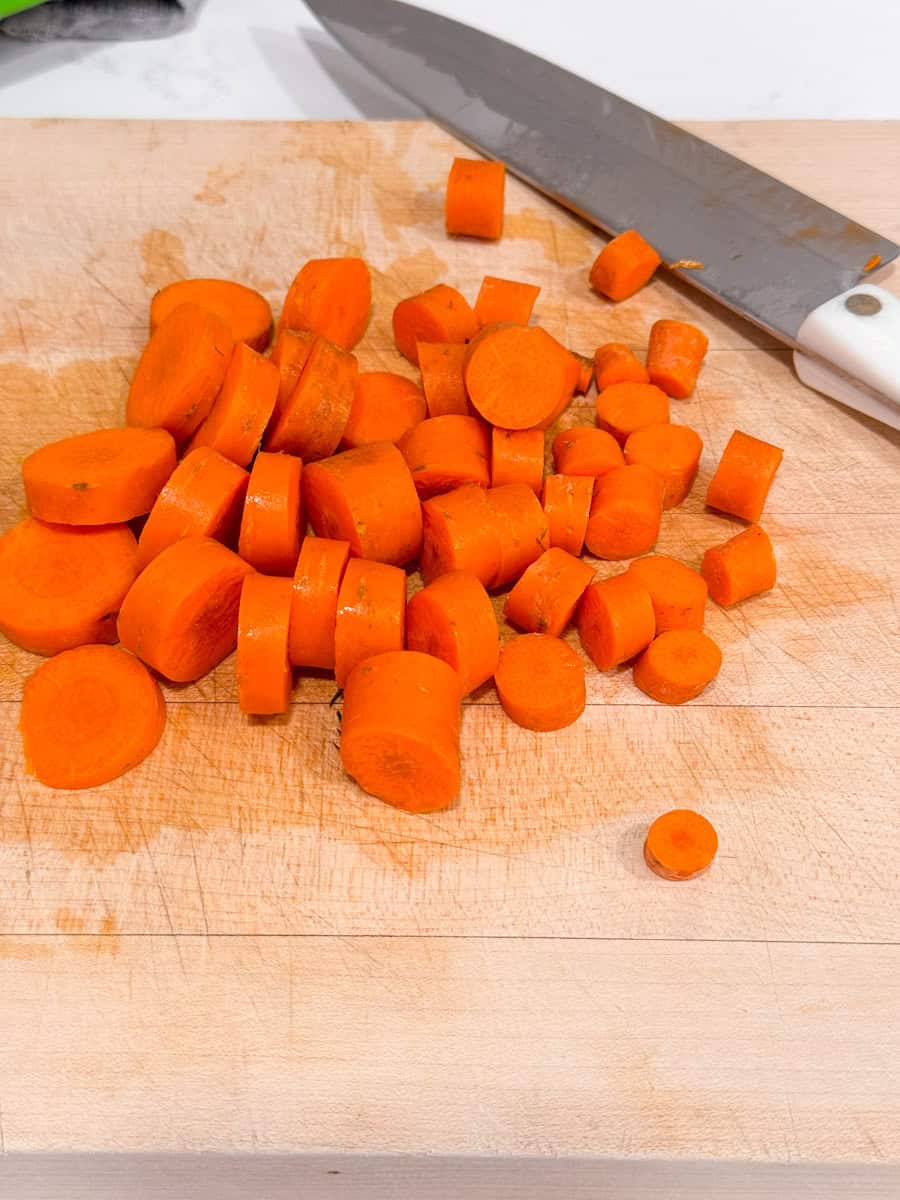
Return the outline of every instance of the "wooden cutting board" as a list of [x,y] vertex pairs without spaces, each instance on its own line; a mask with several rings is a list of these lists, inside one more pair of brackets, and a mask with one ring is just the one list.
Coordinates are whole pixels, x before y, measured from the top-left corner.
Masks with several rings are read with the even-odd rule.
[[[780,585],[772,593],[726,613],[711,607],[708,628],[725,652],[720,679],[698,701],[677,710],[654,705],[635,689],[628,670],[589,676],[589,708],[576,726],[554,735],[532,735],[506,720],[492,690],[477,696],[463,714],[463,785],[456,808],[433,816],[406,816],[363,794],[341,773],[333,681],[302,679],[283,720],[248,720],[237,711],[231,661],[199,684],[169,691],[168,729],[158,750],[138,770],[108,786],[82,793],[51,792],[25,774],[15,724],[24,679],[39,660],[6,644],[0,646],[0,1194],[20,1155],[57,1150],[486,1153],[511,1164],[510,1188],[535,1184],[526,1156],[588,1156],[562,1184],[547,1177],[541,1196],[591,1189],[625,1163],[644,1190],[613,1195],[706,1195],[702,1181],[667,1166],[659,1179],[631,1162],[844,1163],[870,1190],[884,1184],[900,1160],[900,806],[898,803],[898,436],[806,390],[794,379],[788,354],[766,337],[664,277],[625,304],[611,306],[586,286],[587,267],[601,244],[594,232],[515,181],[509,183],[506,236],[495,246],[447,238],[442,229],[443,182],[457,143],[429,124],[4,123],[0,126],[0,529],[23,514],[22,455],[45,441],[119,420],[154,289],[185,274],[231,276],[261,289],[275,304],[307,257],[359,252],[371,262],[375,279],[375,318],[359,354],[361,366],[411,372],[391,346],[390,316],[396,300],[443,279],[473,298],[485,272],[539,282],[536,318],[573,349],[588,353],[607,339],[644,349],[650,322],[663,315],[701,324],[712,345],[696,396],[672,407],[707,445],[692,498],[666,518],[658,549],[694,564],[739,524],[703,509],[710,472],[735,426],[785,447],[765,516],[779,559]],[[698,132],[895,238],[899,237],[900,127],[888,124],[734,124],[697,126]],[[648,822],[662,810],[689,805],[716,823],[722,848],[712,871],[689,885],[664,884],[643,867],[640,845]],[[483,1172],[449,1158],[437,1186],[425,1169],[416,1195],[481,1195]],[[715,1175],[717,1195],[792,1194],[767,1175]],[[834,1167],[809,1185],[814,1194],[847,1196],[849,1178]],[[575,404],[564,424],[592,421],[592,398]],[[503,1189],[493,1177],[492,1196],[533,1193]]]

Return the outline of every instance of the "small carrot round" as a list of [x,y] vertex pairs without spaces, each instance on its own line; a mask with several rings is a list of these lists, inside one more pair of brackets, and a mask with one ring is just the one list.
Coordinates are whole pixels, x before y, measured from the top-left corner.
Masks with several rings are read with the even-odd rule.
[[569,352],[540,327],[502,325],[486,328],[469,346],[464,369],[465,384],[471,402],[480,415],[492,424],[511,429],[546,428],[554,422],[571,400],[577,376],[577,366]]
[[467,485],[427,500],[422,504],[423,536],[420,570],[425,584],[452,571],[465,571],[473,575],[486,587],[492,587],[500,566],[500,537],[486,490],[476,485]]
[[615,302],[627,299],[649,282],[662,260],[654,248],[635,229],[625,231],[612,239],[600,252],[591,268],[590,281],[592,288],[598,293]]
[[238,612],[242,580],[253,568],[219,542],[204,537],[190,536],[168,546],[142,571],[123,600],[118,617],[118,635],[123,646],[172,682],[191,682],[206,674],[236,648]]
[[652,555],[635,559],[630,565],[627,572],[643,586],[650,594],[655,616],[657,633],[680,629],[701,630],[704,624],[707,586],[702,576],[679,561],[665,555]]
[[680,321],[663,319],[655,322],[651,329],[647,358],[647,367],[650,381],[674,398],[683,399],[691,395],[708,348],[708,339],[705,333],[689,323]]
[[249,478],[246,471],[210,448],[204,446],[191,451],[176,467],[153,506],[141,532],[138,544],[139,566],[141,570],[161,551],[179,539],[192,535],[209,537],[230,545],[236,541]]
[[407,432],[397,444],[409,468],[418,495],[422,500],[472,482],[486,488],[490,482],[490,443],[488,430],[484,423],[476,417],[451,414],[422,421]]
[[345,686],[340,748],[343,767],[365,792],[408,812],[425,813],[448,807],[457,795],[460,782],[459,753],[460,698],[459,677],[447,663],[432,655],[403,650],[376,655],[361,662],[351,673]]
[[505,185],[505,166],[502,162],[475,160],[458,157],[452,163],[446,187],[445,210],[446,232],[452,235],[464,235],[494,240],[501,237],[503,228]]
[[590,388],[594,378],[594,370],[592,361],[579,354],[573,353],[573,357],[575,358],[578,371],[577,380],[575,386],[575,392],[580,395],[586,395]]
[[292,683],[292,674],[288,651],[289,626],[292,598],[292,580],[285,578],[250,573],[244,578],[240,598],[238,621],[236,668],[239,707],[246,714],[269,715],[286,712],[289,707]]
[[406,574],[401,568],[383,563],[356,558],[348,561],[339,591],[335,626],[335,678],[339,687],[344,686],[353,668],[367,658],[386,652],[403,649],[405,636]]
[[630,434],[624,446],[625,462],[630,465],[638,464],[650,467],[660,476],[663,486],[663,508],[668,509],[677,506],[688,496],[696,476],[703,447],[703,440],[696,431],[686,426],[664,423],[647,426]]
[[188,451],[201,446],[209,446],[240,467],[247,467],[258,447],[275,408],[279,390],[280,378],[278,367],[243,342],[236,346],[221,388],[209,415],[196,431],[188,446]]
[[358,371],[357,360],[353,355],[321,337],[314,342],[304,365],[299,380],[287,399],[279,408],[265,439],[264,446],[267,451],[294,454],[307,461],[327,457],[335,452],[342,438],[351,412]]
[[662,486],[659,477],[649,467],[633,465],[616,468],[600,477],[596,484],[585,540],[588,551],[597,557],[612,560],[628,558],[643,554],[652,549],[658,538],[662,511]]
[[601,671],[608,671],[632,658],[646,648],[655,635],[655,617],[650,595],[635,577],[627,572],[592,583],[584,592],[578,609],[578,629],[581,642],[587,654]]
[[39,666],[24,683],[20,725],[26,762],[41,783],[54,789],[95,788],[120,776],[143,761],[157,745],[165,728],[166,708],[159,686],[140,661],[112,645],[84,645],[61,653]]
[[41,520],[60,524],[91,525],[123,523],[148,512],[176,464],[175,442],[166,430],[125,427],[98,430],[57,441],[34,451],[23,460],[22,469],[26,500],[33,515]]
[[549,548],[526,569],[509,593],[505,602],[504,615],[508,621],[524,631],[561,636],[572,619],[582,595],[594,578],[594,570],[590,565],[559,548]]
[[652,384],[631,383],[625,382],[612,385],[599,394],[596,403],[597,426],[610,432],[623,446],[630,434],[642,428],[667,422],[669,418],[669,402],[665,392]]
[[333,670],[335,661],[335,630],[339,591],[350,553],[350,542],[318,537],[306,537],[302,543],[293,580],[293,594],[290,621],[289,652],[293,665]]
[[459,674],[461,693],[464,697],[494,676],[499,656],[499,634],[496,616],[490,598],[481,582],[469,572],[455,571],[441,576],[417,592],[408,602],[406,617],[406,636],[408,649],[434,655],[448,663]]
[[474,307],[474,311],[480,327],[507,322],[523,325],[528,324],[536,301],[541,289],[536,285],[509,280],[488,275],[484,278]]
[[548,634],[530,633],[512,638],[502,646],[495,676],[495,684],[503,708],[514,722],[527,729],[540,732],[556,731],[574,723],[583,713],[586,702],[585,672],[583,664],[577,653],[564,641]]
[[131,383],[127,404],[127,424],[136,426],[167,429],[178,443],[186,441],[206,418],[221,387],[234,347],[234,340],[227,326],[219,317],[191,303],[179,306],[162,321],[151,335],[140,359]]
[[615,468],[625,465],[621,446],[609,432],[590,426],[578,426],[562,431],[554,438],[552,450],[557,473],[572,476],[590,476],[596,478]]
[[594,481],[592,477],[560,474],[545,476],[543,492],[543,507],[548,526],[550,546],[560,548],[577,557],[582,554],[593,495]]
[[451,414],[468,415],[470,410],[462,369],[468,347],[463,343],[438,343],[418,342],[418,357],[429,418]]
[[348,541],[353,555],[403,566],[418,555],[422,542],[422,511],[412,476],[400,450],[391,443],[377,443],[344,452],[308,465],[304,471],[304,496],[309,520],[318,536]]
[[538,494],[542,491],[544,460],[544,431],[539,429],[525,430],[507,430],[494,427],[491,434],[491,485],[495,487],[511,483],[524,483]]
[[367,264],[357,256],[312,260],[306,263],[292,281],[285,299],[281,319],[281,327],[311,331],[347,351],[352,350],[365,333],[371,313],[371,276]]
[[404,299],[395,307],[392,320],[395,343],[400,353],[412,363],[418,366],[418,343],[464,343],[476,334],[478,327],[477,318],[465,298],[455,289],[445,284],[439,284],[417,295]]
[[238,541],[238,554],[258,571],[275,576],[293,576],[306,526],[303,504],[302,481],[303,465],[301,459],[287,454],[273,454],[261,452],[257,455],[249,479]]
[[776,473],[783,457],[782,449],[740,431],[735,431],[731,436],[707,490],[706,502],[708,506],[752,522],[759,520]]
[[271,353],[271,361],[277,366],[279,373],[279,385],[278,396],[274,412],[276,416],[280,416],[298,383],[317,337],[313,332],[294,330],[282,327],[277,334]]
[[35,654],[49,655],[90,642],[111,643],[117,641],[116,616],[123,599],[138,573],[138,551],[134,537],[127,525],[83,526],[50,525],[29,517],[0,537],[0,630],[11,642]]
[[486,496],[499,541],[499,560],[496,574],[489,586],[498,587],[518,579],[526,568],[546,550],[548,545],[548,525],[540,502],[531,488],[523,484],[509,484],[488,490]]
[[709,594],[716,603],[723,607],[729,607],[745,599],[769,590],[776,585],[777,574],[776,561],[771,541],[763,529],[757,525],[752,526],[720,545],[706,550],[701,566],[701,572],[709,587]]
[[685,703],[697,697],[713,680],[721,669],[722,655],[717,644],[705,634],[695,629],[672,629],[659,634],[641,654],[634,664],[633,675],[636,686],[647,695],[658,702],[674,705]]
[[360,373],[357,378],[350,415],[342,439],[342,447],[351,448],[375,442],[398,442],[407,432],[426,419],[426,403],[423,391],[412,381],[397,373],[379,371]]
[[692,810],[683,809],[669,811],[656,819],[649,828],[644,845],[644,857],[649,869],[663,878],[674,881],[688,880],[704,872],[715,857],[718,847],[718,839],[715,829],[707,819]]
[[646,368],[626,345],[619,343],[607,343],[597,348],[594,355],[594,370],[597,388],[601,392],[615,384],[625,382],[649,384],[649,375]]
[[181,304],[192,303],[219,318],[228,328],[235,343],[245,343],[255,350],[264,352],[270,343],[273,321],[271,308],[264,296],[245,285],[226,279],[192,278],[173,282],[156,292],[151,301],[150,312],[150,334]]

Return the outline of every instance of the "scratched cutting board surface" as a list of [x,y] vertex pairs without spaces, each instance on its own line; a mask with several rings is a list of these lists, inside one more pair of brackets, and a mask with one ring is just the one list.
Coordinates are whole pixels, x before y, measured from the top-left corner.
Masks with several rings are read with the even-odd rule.
[[[121,420],[129,379],[146,335],[149,299],[156,288],[185,275],[231,276],[263,291],[277,308],[293,274],[308,257],[362,253],[374,269],[374,317],[358,353],[361,368],[413,372],[393,350],[389,317],[399,298],[445,279],[473,299],[485,272],[541,284],[535,319],[580,353],[616,339],[643,351],[653,319],[684,316],[709,332],[711,348],[695,397],[673,404],[673,418],[698,429],[706,442],[699,477],[686,505],[665,515],[658,549],[697,566],[704,548],[735,533],[740,523],[705,510],[701,500],[715,463],[736,426],[784,447],[785,456],[763,519],[778,552],[777,589],[726,613],[710,605],[708,629],[725,654],[721,675],[699,700],[675,710],[653,704],[633,687],[630,670],[588,675],[588,709],[576,726],[552,735],[529,734],[508,721],[489,687],[466,705],[462,725],[462,789],[454,809],[427,817],[402,814],[361,793],[341,772],[332,681],[301,678],[285,718],[249,721],[236,709],[232,660],[195,685],[167,691],[169,720],[161,745],[141,767],[102,789],[72,793],[48,791],[26,773],[15,729],[24,678],[41,661],[2,641],[0,653],[0,928],[10,965],[37,979],[68,934],[90,950],[71,969],[122,971],[139,935],[182,936],[272,935],[556,938],[714,944],[723,980],[749,945],[835,943],[864,958],[870,999],[891,975],[900,908],[898,783],[898,436],[803,389],[791,372],[788,354],[767,337],[662,277],[628,302],[612,307],[589,293],[585,274],[602,241],[594,232],[514,180],[508,184],[506,234],[497,245],[447,239],[442,228],[443,183],[456,142],[429,124],[151,124],[6,122],[0,171],[0,530],[22,516],[21,457],[43,442]],[[707,136],[897,239],[900,138],[893,126],[759,125],[697,127]],[[644,869],[640,850],[648,820],[674,805],[700,809],[717,825],[721,849],[712,871],[687,887],[664,884]],[[563,425],[592,421],[592,397],[573,404]],[[683,1141],[653,1143],[683,1153],[693,1148],[686,1125]],[[897,1153],[896,1126],[882,1113],[882,1132]],[[794,1130],[800,1154],[822,1151]],[[870,1155],[861,1132],[847,1154]],[[728,1154],[740,1142],[724,1136],[713,1146]],[[84,1140],[105,1145],[102,1122]],[[778,1155],[770,1139],[752,1152]],[[878,280],[897,292],[898,275]]]

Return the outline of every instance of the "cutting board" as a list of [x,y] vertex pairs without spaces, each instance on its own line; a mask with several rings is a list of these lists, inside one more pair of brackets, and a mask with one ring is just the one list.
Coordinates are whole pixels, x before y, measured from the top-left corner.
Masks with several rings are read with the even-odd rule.
[[[26,774],[15,729],[23,681],[39,660],[3,642],[0,655],[0,1151],[0,1195],[45,1195],[36,1179],[81,1179],[99,1160],[46,1160],[50,1151],[111,1151],[124,1172],[135,1152],[237,1151],[249,1171],[263,1151],[285,1151],[289,1180],[308,1179],[308,1195],[389,1195],[398,1165],[375,1152],[403,1151],[419,1196],[593,1195],[601,1183],[617,1196],[853,1195],[853,1179],[878,1196],[897,1186],[900,1157],[900,806],[898,802],[898,435],[802,388],[772,339],[664,277],[616,307],[590,294],[585,275],[602,239],[520,183],[509,182],[505,236],[497,245],[447,239],[442,228],[443,181],[458,144],[430,124],[225,124],[29,121],[0,125],[0,529],[22,516],[21,457],[42,442],[119,421],[154,289],[186,274],[236,277],[278,302],[295,271],[310,256],[362,253],[374,269],[374,320],[359,353],[361,368],[412,371],[393,350],[389,318],[398,299],[444,279],[473,299],[485,272],[541,284],[535,318],[577,352],[617,339],[643,351],[653,319],[685,317],[706,329],[712,346],[695,397],[673,404],[675,419],[699,429],[706,446],[693,496],[665,518],[658,549],[697,566],[704,548],[734,534],[740,523],[703,509],[702,495],[720,452],[736,426],[785,448],[764,518],[780,563],[777,589],[728,612],[711,607],[707,626],[725,654],[721,676],[698,700],[678,710],[655,705],[634,688],[629,669],[588,676],[588,708],[579,723],[555,735],[529,734],[506,719],[490,687],[466,704],[462,724],[463,785],[455,808],[432,816],[407,816],[363,794],[341,771],[333,680],[301,678],[286,717],[250,720],[237,711],[232,660],[195,685],[167,690],[169,724],[158,750],[128,777],[89,792],[51,792]],[[758,124],[695,126],[696,131],[897,239],[900,127],[887,124]],[[709,874],[682,886],[647,872],[640,851],[648,821],[675,805],[700,809],[717,825],[722,849]],[[593,421],[591,398],[576,401],[563,424]],[[223,1194],[211,1165],[191,1194]],[[493,1155],[490,1171],[464,1156]],[[107,1195],[96,1178],[84,1194]]]

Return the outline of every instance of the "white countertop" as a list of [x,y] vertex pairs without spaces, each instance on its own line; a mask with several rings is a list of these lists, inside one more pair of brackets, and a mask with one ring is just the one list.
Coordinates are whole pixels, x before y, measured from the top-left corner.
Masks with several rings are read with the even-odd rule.
[[[758,0],[738,6],[733,0],[637,0],[614,4],[601,0],[431,0],[426,6],[514,41],[672,119],[857,118],[900,118],[900,90],[894,58],[900,39],[899,0],[872,0],[856,9],[841,0]],[[206,0],[193,29],[168,39],[134,43],[20,43],[0,36],[0,116],[82,116],[89,117],[279,119],[388,118],[416,116],[416,110],[382,86],[338,48],[299,0]]]

